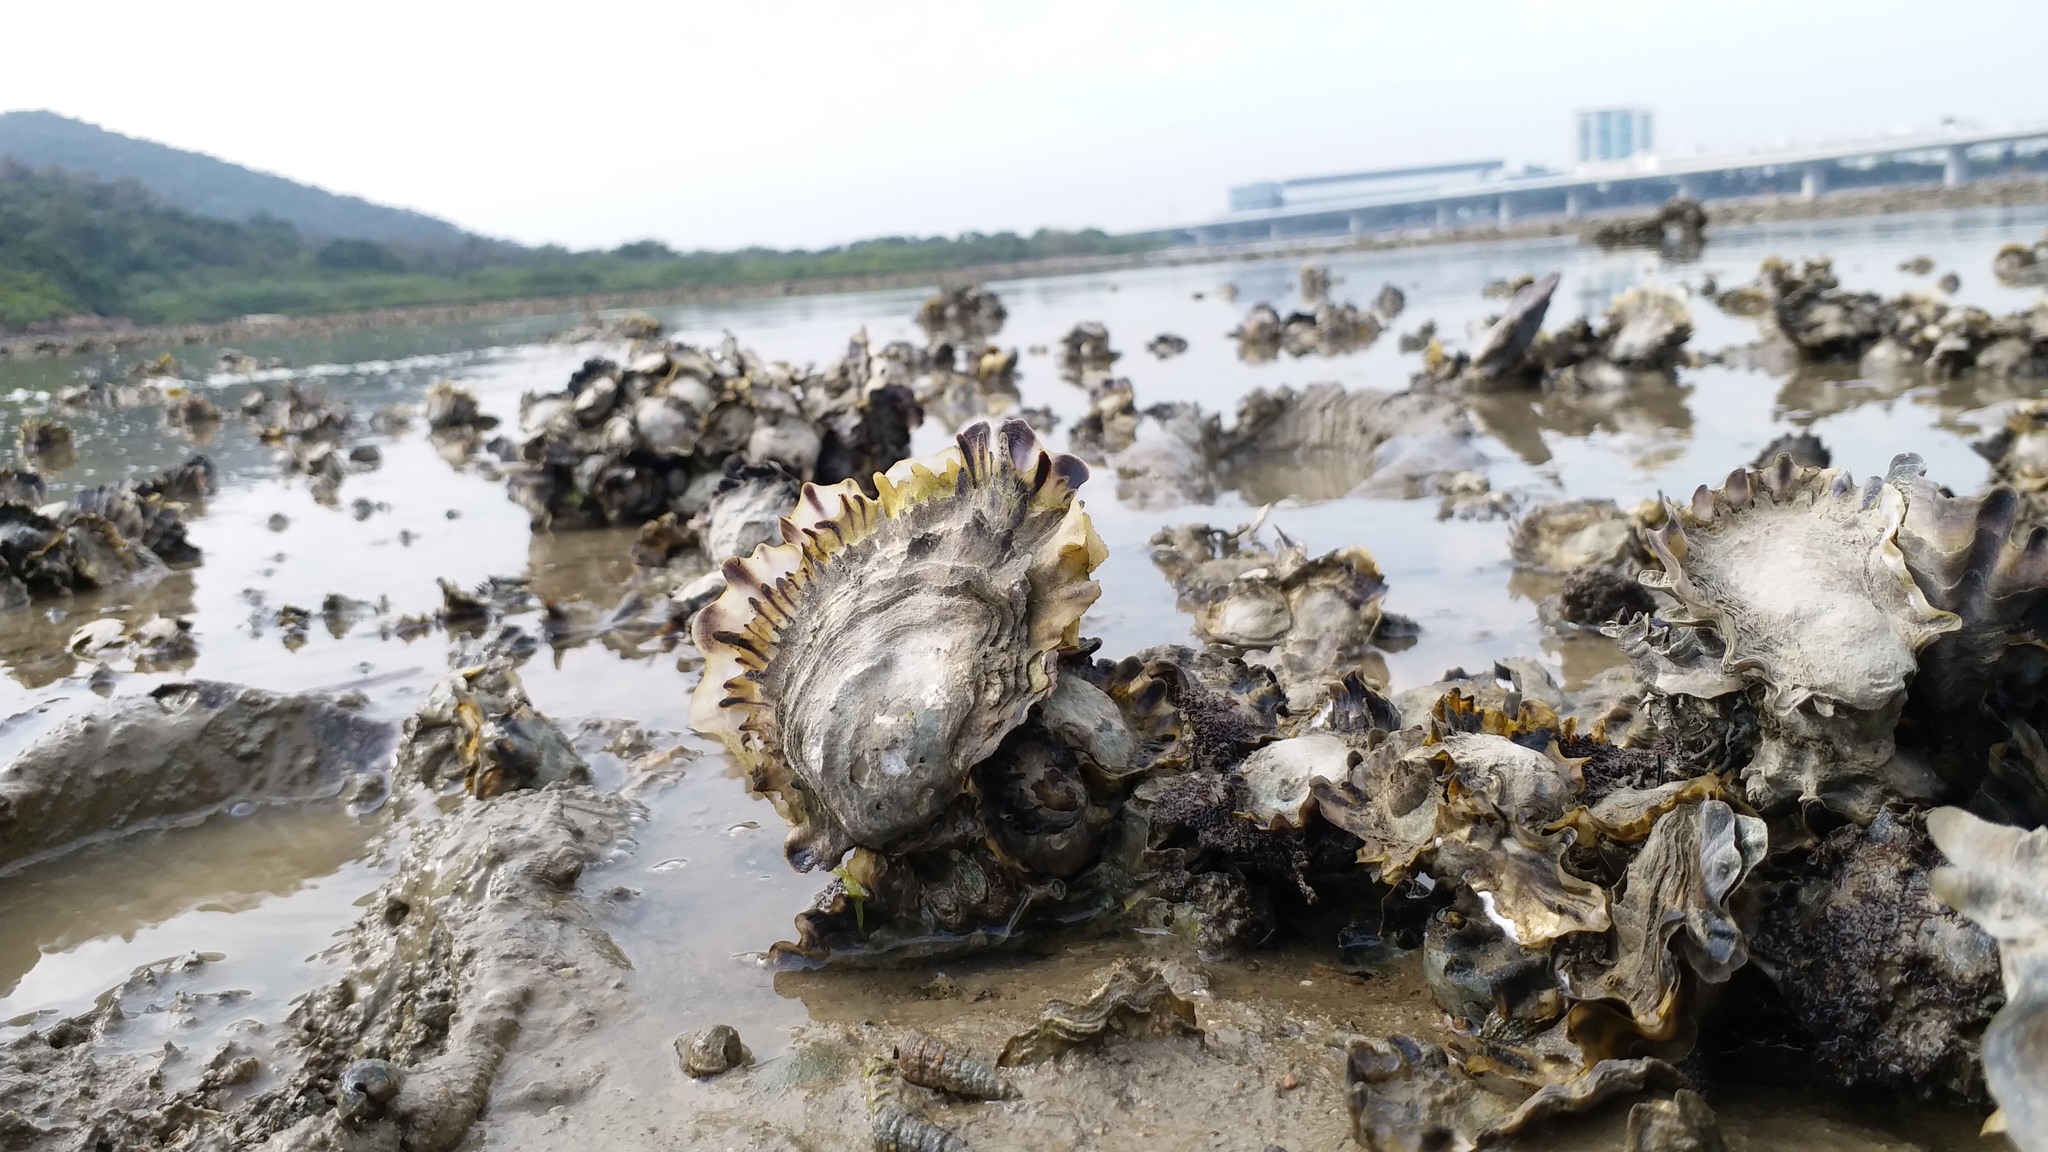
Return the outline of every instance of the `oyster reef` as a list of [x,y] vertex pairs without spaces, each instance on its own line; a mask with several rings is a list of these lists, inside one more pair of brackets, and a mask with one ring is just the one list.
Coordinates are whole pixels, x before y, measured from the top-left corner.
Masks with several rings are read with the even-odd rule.
[[1683,204],[1577,238],[1182,265],[1067,277],[139,352],[124,360],[0,363],[0,667],[0,1148],[908,1148],[2048,1149],[2048,440],[2048,307],[2030,263],[2048,211],[2017,208],[1737,228]]

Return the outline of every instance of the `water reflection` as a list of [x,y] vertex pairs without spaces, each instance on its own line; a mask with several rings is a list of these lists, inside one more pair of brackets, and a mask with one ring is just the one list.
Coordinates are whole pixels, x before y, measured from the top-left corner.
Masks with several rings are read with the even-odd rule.
[[1631,377],[1624,388],[1575,391],[1524,391],[1483,393],[1470,398],[1471,411],[1483,430],[1513,451],[1524,463],[1534,466],[1551,462],[1552,454],[1543,434],[1585,438],[1600,432],[1627,437],[1646,463],[1657,457],[1669,458],[1669,441],[1689,439],[1695,423],[1688,402],[1694,390],[1662,374],[1643,373]]
[[[306,891],[362,859],[386,821],[343,817],[335,803],[322,802],[243,816],[217,815],[195,826],[131,836],[0,877],[0,1017],[95,995],[141,964],[194,948],[222,949],[253,965],[248,974],[295,965],[324,945],[327,934],[349,918],[364,875],[358,870],[325,891]],[[196,918],[201,921],[166,930],[173,921]]]

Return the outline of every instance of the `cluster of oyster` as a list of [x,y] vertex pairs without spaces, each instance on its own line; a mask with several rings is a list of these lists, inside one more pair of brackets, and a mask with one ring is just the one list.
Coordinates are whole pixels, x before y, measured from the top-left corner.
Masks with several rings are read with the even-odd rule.
[[[1297,358],[1310,355],[1337,356],[1368,348],[1379,338],[1386,324],[1405,307],[1405,297],[1392,284],[1385,287],[1371,308],[1362,309],[1352,303],[1331,301],[1323,295],[1308,296],[1310,286],[1307,268],[1304,272],[1304,298],[1313,305],[1312,311],[1295,311],[1283,317],[1270,303],[1255,304],[1229,335],[1238,341],[1239,358],[1250,363],[1268,363],[1283,352]],[[1323,293],[1327,293],[1327,278],[1319,283]]]
[[1289,496],[1327,500],[1355,492],[1399,498],[1444,495],[1449,516],[1494,501],[1481,474],[1486,458],[1474,447],[1472,423],[1456,399],[1427,392],[1350,391],[1334,384],[1254,390],[1240,402],[1233,424],[1186,401],[1138,406],[1131,382],[1117,378],[1104,381],[1091,395],[1090,409],[1071,430],[1068,447],[1081,458],[1115,473],[1118,499],[1135,506],[1161,508],[1214,502],[1219,492],[1236,489],[1252,503],[1269,503]]
[[1608,249],[1623,247],[1659,249],[1675,258],[1696,257],[1703,246],[1708,214],[1698,202],[1686,197],[1675,197],[1665,202],[1654,214],[1621,217],[1600,221],[1583,230],[1582,237],[1585,241]]
[[160,576],[170,568],[197,564],[201,553],[187,538],[183,515],[189,505],[216,490],[216,473],[212,462],[197,454],[185,463],[155,476],[82,490],[70,500],[44,505],[44,483],[37,473],[9,470],[0,480],[0,610],[22,609],[34,601]]
[[1756,281],[1715,293],[1716,303],[1731,314],[1758,317],[1767,343],[1788,347],[1801,363],[1854,363],[1865,373],[1889,378],[1913,370],[1944,378],[1976,373],[1998,377],[2037,377],[2048,374],[2048,303],[1999,317],[1975,307],[1952,305],[1931,292],[1909,291],[1889,300],[1874,293],[1845,290],[1825,257],[1789,262],[1773,257],[1764,261]]
[[[1311,559],[1304,546],[1276,529],[1277,547],[1269,548],[1259,538],[1264,519],[1230,532],[1197,523],[1163,529],[1151,539],[1152,560],[1173,586],[1179,607],[1193,616],[1195,635],[1205,643],[1247,656],[1272,669],[1287,694],[1291,711],[1312,715],[1323,702],[1333,679],[1371,659],[1373,647],[1403,647],[1415,637],[1415,624],[1383,610],[1387,586],[1372,555],[1363,547],[1351,546]],[[1386,682],[1384,667],[1378,667],[1374,679]]]
[[711,351],[680,343],[638,344],[623,363],[603,358],[589,359],[558,393],[522,397],[519,434],[511,449],[509,488],[538,528],[641,524],[669,512],[697,515],[726,474],[726,462],[735,456],[748,465],[777,467],[798,479],[862,477],[901,458],[921,413],[908,391],[879,382],[864,338],[856,337],[847,357],[821,374],[767,362],[729,337]]
[[1424,366],[1415,379],[1416,387],[1483,392],[1535,388],[1562,394],[1626,390],[1656,379],[1668,383],[1674,370],[1693,362],[1685,346],[1692,335],[1692,320],[1684,294],[1677,289],[1648,285],[1633,287],[1616,296],[1598,327],[1582,316],[1552,332],[1541,329],[1560,276],[1553,273],[1517,286],[1503,314],[1490,320],[1469,351],[1448,351],[1433,337],[1422,346]]
[[1112,349],[1108,329],[1100,321],[1083,321],[1078,323],[1063,336],[1056,350],[1056,365],[1062,380],[1093,392],[1106,380],[1121,352]]
[[339,485],[347,475],[380,466],[382,453],[372,444],[351,444],[367,428],[346,402],[335,402],[323,389],[290,381],[260,384],[242,395],[238,407],[241,417],[253,426],[262,441],[275,447],[280,464],[289,471],[307,476],[316,502],[331,505],[337,501]]
[[[691,704],[693,724],[723,741],[789,823],[788,858],[836,877],[778,953],[808,962],[937,956],[1090,920],[1188,934],[1205,953],[1234,952],[1336,909],[1353,918],[1339,945],[1360,962],[1419,947],[1431,991],[1454,1025],[1444,1047],[1404,1037],[1355,1041],[1349,1063],[1356,1133],[1370,1148],[1417,1118],[1469,1144],[1617,1095],[1683,1085],[1679,1069],[1710,1036],[1717,1053],[1779,1043],[1767,1021],[1788,1018],[1834,1082],[1981,1099],[1973,1045],[2003,1001],[1993,940],[1941,901],[1930,838],[1977,828],[1925,809],[1946,802],[2025,828],[2048,822],[2048,755],[2039,736],[2048,670],[2033,637],[2048,598],[2048,530],[2019,531],[2010,490],[1958,499],[1934,485],[1911,456],[1869,483],[1782,457],[1678,503],[1627,514],[1611,506],[1549,508],[1517,528],[1517,558],[1555,570],[1636,572],[1644,595],[1604,624],[1637,673],[1620,702],[1576,711],[1533,665],[1465,675],[1391,701],[1376,690],[1368,649],[1389,632],[1377,566],[1358,548],[1310,561],[1299,544],[1190,526],[1161,533],[1154,550],[1206,644],[1096,661],[1078,629],[1103,551],[1075,494],[1087,471],[1015,422],[971,427],[940,457],[900,462],[870,494],[854,483],[806,487],[775,543],[725,564],[726,591],[694,623],[707,668]],[[1994,910],[2025,882],[1991,867],[2038,868],[2003,833],[1970,831],[1984,845],[1960,908],[2004,938],[2040,939],[2040,914]],[[2048,1052],[2025,1024],[2006,1023],[1992,1086],[2038,1072]],[[1712,1114],[1693,1096],[1644,1106],[1642,1124],[1708,1131]],[[2042,981],[2008,948],[2005,991],[2038,1007]]]
[[2008,287],[2020,287],[2041,285],[2048,282],[2048,235],[2041,240],[2029,245],[2010,243],[2002,246],[1993,259],[1992,270],[1996,280]]
[[980,285],[967,285],[943,289],[925,301],[914,319],[933,345],[944,343],[959,348],[978,350],[1000,331],[1008,316],[1007,310],[997,295]]
[[1008,317],[998,295],[976,285],[944,289],[926,300],[913,319],[927,333],[927,345],[923,350],[903,341],[891,342],[878,354],[873,372],[877,379],[908,388],[929,417],[951,432],[977,419],[1006,414],[1021,404],[1017,372],[1018,354],[1015,349],[1005,350],[990,342]]

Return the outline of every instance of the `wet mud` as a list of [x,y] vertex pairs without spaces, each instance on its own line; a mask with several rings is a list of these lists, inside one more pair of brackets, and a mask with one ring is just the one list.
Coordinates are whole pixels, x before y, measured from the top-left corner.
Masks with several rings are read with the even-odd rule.
[[[2032,517],[2036,290],[2008,245],[2039,234],[2041,219],[1958,213],[1895,229],[1710,226],[1697,248],[1679,216],[1585,248],[1558,242],[1298,261],[1148,273],[691,309],[435,335],[456,349],[331,359],[332,346],[252,342],[221,356],[11,368],[25,389],[0,421],[19,452],[8,490],[41,563],[92,517],[162,567],[149,578],[38,579],[0,628],[8,718],[0,727],[0,1144],[10,1147],[972,1147],[1966,1148],[1985,1124],[2027,1149],[2040,1108],[2038,826],[2048,813],[2031,637],[2042,580]],[[1924,251],[1968,282],[1936,299],[1911,264]],[[203,448],[205,482],[165,478]]]

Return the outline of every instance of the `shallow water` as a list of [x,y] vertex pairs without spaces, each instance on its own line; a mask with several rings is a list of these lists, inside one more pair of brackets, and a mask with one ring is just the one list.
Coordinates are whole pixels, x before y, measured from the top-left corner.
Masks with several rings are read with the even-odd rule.
[[[361,688],[375,715],[401,720],[446,667],[447,638],[437,631],[407,643],[365,623],[335,635],[316,616],[330,592],[387,605],[390,618],[438,607],[437,577],[468,587],[491,575],[527,575],[543,595],[613,604],[630,569],[627,531],[534,537],[496,478],[447,463],[419,430],[378,438],[382,467],[344,480],[337,507],[323,507],[232,417],[207,444],[225,483],[190,526],[205,562],[141,592],[116,590],[25,613],[0,627],[0,755],[11,754],[63,716],[98,703],[84,662],[61,651],[73,628],[100,615],[191,619],[199,655],[186,669],[117,675],[111,691],[126,694],[189,675],[284,690]],[[2032,304],[2034,293],[1998,288],[1988,270],[1999,244],[2039,234],[2048,210],[2029,208],[1719,230],[1700,261],[1672,266],[1645,252],[1604,253],[1566,240],[1331,255],[1335,298],[1368,302],[1386,281],[1407,292],[1408,308],[1373,348],[1345,357],[1241,364],[1226,333],[1254,301],[1291,304],[1298,261],[1253,261],[994,284],[1010,311],[1004,346],[1052,345],[1077,320],[1105,321],[1141,404],[1188,399],[1228,415],[1250,387],[1321,382],[1398,390],[1419,364],[1393,338],[1431,318],[1449,343],[1499,305],[1479,294],[1490,279],[1562,271],[1548,326],[1603,310],[1614,293],[1639,282],[1745,282],[1765,255],[1830,255],[1845,286],[1891,293],[1957,270],[1963,299],[1999,313]],[[907,978],[769,972],[754,961],[822,885],[783,864],[780,821],[714,749],[686,732],[693,653],[623,653],[592,643],[538,655],[520,671],[535,703],[574,736],[582,720],[628,719],[696,752],[677,782],[647,786],[638,852],[602,880],[631,890],[609,930],[634,967],[625,977],[638,1010],[619,1028],[565,1043],[659,1056],[618,1062],[605,1090],[619,1100],[678,1100],[669,1041],[716,1021],[735,1024],[763,1059],[787,1049],[786,1030],[808,1019],[912,1018]],[[0,1019],[14,1028],[79,1010],[140,967],[192,952],[219,954],[196,990],[244,993],[228,1017],[276,1020],[292,997],[330,976],[335,960],[322,955],[388,870],[413,809],[355,818],[328,802],[233,815],[134,836],[0,876]],[[1633,501],[1717,481],[1785,429],[1812,429],[1856,475],[1882,471],[1898,451],[1921,453],[1935,478],[1961,492],[1981,486],[1988,470],[1967,444],[2013,396],[1952,385],[1903,390],[1713,366],[1684,374],[1672,392],[1574,407],[1502,399],[1475,405],[1495,490]],[[1438,521],[1435,500],[1281,500],[1270,520],[1318,552],[1355,542],[1373,550],[1392,588],[1386,605],[1422,625],[1419,642],[1383,657],[1397,691],[1507,656],[1540,656],[1569,688],[1619,659],[1605,640],[1559,641],[1534,618],[1543,583],[1510,573],[1506,522]],[[395,330],[242,345],[300,368],[200,383],[227,407],[257,378],[314,381],[364,414],[449,376],[478,393],[487,411],[513,422],[521,392],[554,390],[581,359],[607,350],[536,343],[574,317],[541,317],[495,324]],[[1083,626],[1111,655],[1192,638],[1144,544],[1160,526],[1195,520],[1235,526],[1258,509],[1235,492],[1213,506],[1146,511],[1117,503],[1112,477],[1083,492],[1111,555],[1097,575],[1104,592]],[[925,291],[895,291],[680,307],[658,313],[677,336],[708,344],[729,331],[770,359],[825,363],[863,326],[875,342],[918,336],[909,320]],[[1973,1118],[1846,1114],[1822,1105],[1762,1096],[1727,1113],[1747,1147],[1962,1146]],[[147,409],[60,417],[77,432],[79,463],[49,477],[56,492],[165,467],[196,447]],[[1,363],[0,442],[54,390],[94,364]],[[1022,361],[1024,403],[1051,407],[1068,427],[1087,405],[1040,354]],[[1755,324],[1695,303],[1693,349],[1710,350],[1753,340]],[[1051,961],[995,959],[948,967],[1019,988],[1053,980]],[[1244,995],[1292,995],[1314,948],[1276,956],[1270,985],[1248,979]],[[317,612],[305,645],[289,650],[272,621],[286,604]],[[1324,996],[1317,1010],[1375,1030],[1372,1001]],[[1188,354],[1159,363],[1142,346],[1162,330],[1189,338]],[[1911,277],[1896,266],[1921,253],[1936,259],[1934,277]],[[634,784],[615,760],[595,758],[606,784]],[[928,421],[915,446],[933,451],[950,433]],[[216,349],[172,349],[190,365],[211,364]]]

